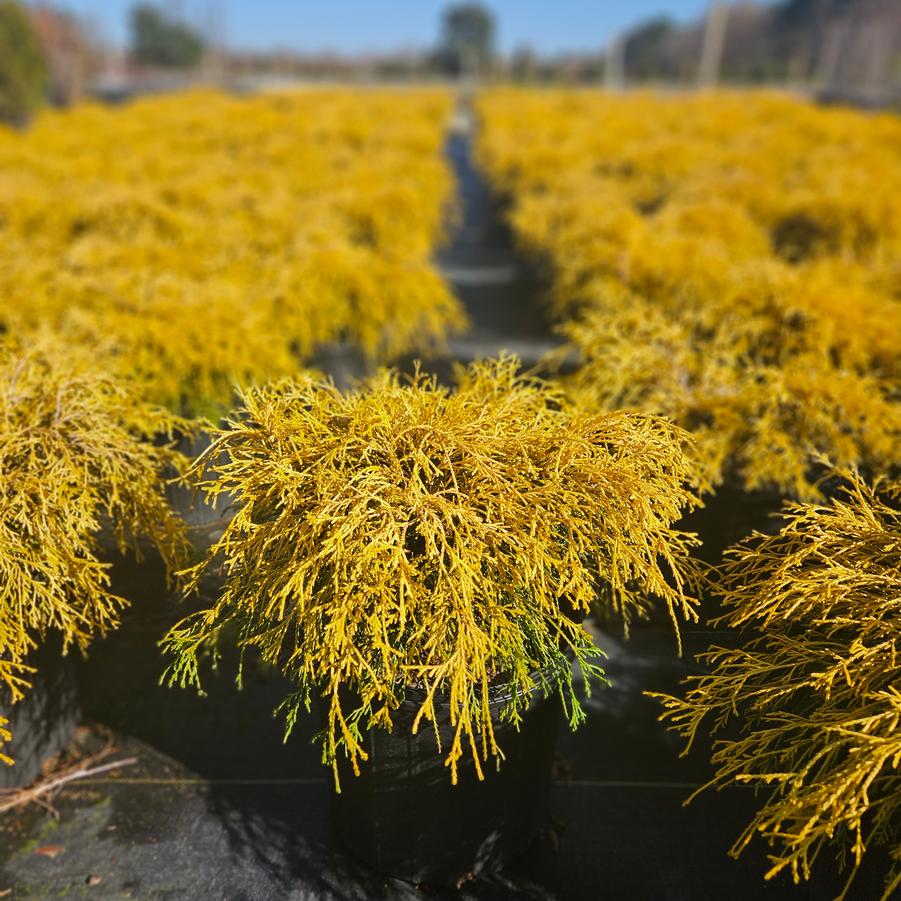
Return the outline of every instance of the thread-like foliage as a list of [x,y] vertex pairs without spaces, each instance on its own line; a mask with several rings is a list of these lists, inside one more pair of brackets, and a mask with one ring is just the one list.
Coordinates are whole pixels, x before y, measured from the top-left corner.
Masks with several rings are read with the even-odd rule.
[[708,490],[727,480],[751,489],[774,488],[801,500],[812,500],[820,497],[811,456],[824,453],[839,466],[865,465],[871,472],[887,472],[896,464],[901,434],[901,383],[868,364],[860,365],[835,353],[834,345],[822,339],[822,329],[801,316],[781,315],[765,300],[736,307],[727,303],[687,305],[679,315],[666,312],[659,303],[613,291],[610,300],[561,325],[561,331],[578,352],[581,366],[563,380],[571,399],[593,410],[630,409],[669,415],[697,438],[692,450],[701,484]]
[[726,481],[806,500],[817,497],[818,474],[809,464],[811,451],[876,475],[895,464],[901,435],[901,375],[899,286],[901,134],[897,118],[822,108],[790,97],[754,92],[673,95],[501,90],[480,95],[479,155],[495,183],[510,194],[509,218],[519,241],[549,271],[551,309],[561,317],[568,358],[578,358],[580,369],[565,380],[573,398],[595,410],[622,408],[668,416],[695,435],[699,477],[708,489]]
[[[167,505],[164,486],[173,469],[184,469],[187,461],[160,437],[190,431],[190,424],[162,409],[147,406],[131,387],[91,370],[68,366],[58,346],[56,356],[0,345],[0,641],[0,693],[14,704],[29,687],[28,654],[51,628],[61,632],[66,650],[73,645],[84,651],[91,639],[115,626],[125,601],[109,591],[108,565],[100,557],[101,534],[108,530],[123,551],[146,538],[158,548],[169,568],[183,565],[188,547],[184,526]],[[0,728],[0,741],[9,736]]]
[[41,116],[25,134],[0,129],[0,240],[5,252],[0,274],[0,326],[28,341],[37,329],[50,328],[114,372],[142,382],[147,398],[178,411],[218,416],[232,406],[232,386],[289,375],[313,359],[320,345],[346,341],[375,362],[414,352],[429,352],[465,321],[465,314],[429,258],[442,237],[453,181],[441,148],[453,98],[443,90],[349,92],[327,89],[240,98],[210,91],[140,99],[116,111],[88,104]]
[[[8,720],[4,717],[0,716],[0,749],[12,738],[10,731],[4,727],[8,724]],[[10,765],[13,764],[12,758],[0,751],[0,762]]]
[[224,630],[280,668],[298,688],[285,702],[289,727],[313,693],[322,696],[327,717],[322,758],[336,770],[339,751],[346,754],[356,771],[366,755],[360,739],[365,728],[392,728],[392,714],[411,685],[426,692],[412,729],[435,719],[436,698],[448,697],[455,733],[445,758],[455,781],[460,756],[471,752],[478,772],[492,756],[500,761],[488,705],[489,689],[500,683],[512,687],[504,716],[516,721],[531,690],[559,691],[574,727],[584,716],[573,687],[570,654],[589,682],[602,674],[590,635],[576,620],[600,600],[624,619],[643,614],[652,596],[667,606],[673,616],[694,617],[693,602],[682,585],[692,539],[672,527],[692,502],[683,432],[663,419],[639,415],[584,416],[568,409],[558,390],[540,381],[517,377],[518,361],[507,358],[474,365],[463,372],[457,390],[450,392],[422,373],[406,381],[386,370],[358,389],[342,395],[331,383],[305,377],[243,392],[243,407],[196,464],[201,485],[211,497],[234,496],[237,512],[205,560],[187,574],[194,587],[219,558],[225,577],[215,606],[185,618],[163,641],[172,662],[165,678],[171,683],[199,685],[198,660]]
[[740,728],[715,743],[712,761],[718,771],[710,784],[753,783],[767,792],[756,816],[731,849],[737,856],[758,833],[771,845],[769,877],[788,869],[796,882],[809,877],[811,865],[826,848],[850,855],[853,876],[869,844],[885,847],[893,861],[883,896],[886,901],[901,888],[901,515],[901,482],[866,483],[855,471],[845,471],[839,496],[828,505],[800,504],[788,506],[788,522],[776,536],[756,536],[733,549],[719,581],[729,627],[749,631],[750,637],[739,649],[712,649],[708,654],[709,674],[689,679],[685,698],[660,696],[666,708],[663,718],[689,742],[705,724],[714,735]]

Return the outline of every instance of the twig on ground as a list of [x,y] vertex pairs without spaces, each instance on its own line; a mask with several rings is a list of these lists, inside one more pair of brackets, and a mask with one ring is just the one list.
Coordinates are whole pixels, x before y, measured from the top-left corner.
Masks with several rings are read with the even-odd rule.
[[133,765],[138,762],[138,757],[132,757],[90,768],[81,767],[41,782],[29,788],[19,790],[9,799],[0,803],[0,813],[36,800],[41,796],[69,782],[121,767]]

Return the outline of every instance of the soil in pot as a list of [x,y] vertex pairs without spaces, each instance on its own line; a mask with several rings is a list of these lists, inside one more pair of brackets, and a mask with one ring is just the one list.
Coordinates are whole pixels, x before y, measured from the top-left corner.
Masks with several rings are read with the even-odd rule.
[[506,758],[497,770],[492,760],[483,764],[484,780],[479,781],[472,758],[466,753],[459,763],[458,783],[454,786],[445,759],[453,734],[447,703],[436,704],[442,753],[437,752],[433,724],[422,721],[417,735],[410,733],[423,693],[408,688],[406,700],[395,713],[393,732],[377,729],[368,731],[365,748],[369,756],[356,777],[345,760],[339,763],[341,794],[332,791],[333,817],[339,838],[354,855],[381,872],[417,883],[443,885],[457,883],[481,872],[496,870],[529,848],[546,820],[552,766],[561,714],[559,697],[534,692],[518,729],[498,719],[509,689],[498,687],[491,703],[497,741]]

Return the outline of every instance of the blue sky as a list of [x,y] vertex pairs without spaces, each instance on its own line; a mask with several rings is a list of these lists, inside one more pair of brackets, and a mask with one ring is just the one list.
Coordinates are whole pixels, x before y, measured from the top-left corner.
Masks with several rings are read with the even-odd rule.
[[[223,9],[226,39],[230,46],[264,48],[278,46],[310,51],[333,50],[344,52],[403,49],[430,46],[436,38],[440,16],[448,0],[395,0],[386,3],[373,0],[196,0],[158,0],[163,7],[181,11],[190,19],[201,22],[212,8]],[[666,13],[678,20],[691,19],[706,10],[708,0],[485,0],[498,17],[500,49],[508,51],[525,43],[542,52],[601,48],[612,35],[654,14]],[[127,14],[133,0],[62,0],[61,5],[90,18],[104,38],[123,44],[127,34]]]

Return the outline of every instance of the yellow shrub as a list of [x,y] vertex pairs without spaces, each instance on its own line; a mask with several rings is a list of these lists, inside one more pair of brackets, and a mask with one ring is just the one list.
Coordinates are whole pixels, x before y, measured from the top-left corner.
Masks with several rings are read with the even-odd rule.
[[218,413],[232,405],[232,386],[292,374],[324,344],[341,341],[359,346],[372,361],[434,348],[465,321],[462,309],[430,262],[431,253],[442,238],[453,181],[442,151],[451,97],[444,91],[359,92],[320,90],[242,98],[204,92],[141,100],[114,111],[86,105],[40,117],[28,132],[0,140],[0,234],[5,260],[0,273],[0,324],[24,339],[48,325],[69,342],[81,344],[113,373],[134,370],[145,381],[147,397],[179,411]]
[[711,672],[688,680],[685,698],[661,697],[666,709],[664,719],[690,742],[704,724],[718,738],[712,758],[717,771],[710,785],[749,784],[761,787],[762,805],[732,849],[737,856],[757,834],[771,845],[769,877],[787,869],[797,881],[809,878],[811,865],[828,847],[850,857],[853,875],[869,844],[884,846],[892,858],[883,900],[893,897],[901,885],[901,663],[898,653],[901,636],[901,483],[877,482],[871,487],[852,471],[841,474],[844,484],[828,505],[791,505],[787,523],[776,536],[757,536],[732,550],[718,586],[726,609],[724,623],[748,635],[741,647],[729,650],[715,647],[706,657]]
[[696,616],[683,584],[692,540],[672,527],[694,498],[686,483],[690,469],[682,448],[686,436],[665,420],[632,414],[586,416],[567,409],[558,391],[541,382],[518,378],[516,359],[475,364],[463,374],[459,389],[450,393],[422,374],[405,383],[388,370],[347,395],[309,377],[244,392],[242,409],[196,465],[209,495],[234,495],[239,509],[220,539],[189,577],[193,585],[221,558],[225,579],[215,606],[186,618],[163,642],[172,659],[168,681],[197,685],[199,658],[231,623],[242,651],[251,647],[284,672],[298,689],[285,703],[289,727],[312,693],[320,694],[327,712],[323,759],[334,766],[342,749],[355,767],[366,757],[360,730],[388,727],[408,685],[427,693],[414,725],[434,719],[436,695],[447,695],[456,732],[451,747],[442,749],[455,782],[459,757],[471,753],[478,771],[491,757],[500,760],[488,707],[489,687],[508,683],[512,690],[504,715],[516,721],[532,689],[560,692],[574,726],[584,717],[571,680],[571,653],[587,676],[600,676],[593,641],[574,616],[599,603],[628,622],[656,598],[672,615]]
[[[110,593],[108,567],[100,557],[101,533],[109,529],[123,552],[128,546],[138,550],[141,539],[154,543],[169,568],[182,562],[189,547],[183,523],[168,508],[164,487],[170,469],[183,468],[186,462],[171,446],[173,431],[190,432],[191,425],[160,408],[148,407],[131,387],[77,364],[66,364],[58,346],[54,355],[19,350],[6,344],[0,346],[0,577],[5,588],[0,601],[0,692],[15,703],[29,686],[28,654],[50,629],[61,632],[65,650],[74,645],[83,651],[93,637],[115,626],[125,599]],[[168,436],[169,443],[160,443],[160,436]]]
[[709,323],[697,315],[667,316],[655,303],[609,291],[609,306],[596,308],[560,327],[569,347],[578,350],[580,366],[562,381],[574,402],[587,410],[627,409],[669,416],[696,436],[691,451],[702,486],[709,491],[726,480],[737,480],[749,489],[772,488],[794,497],[809,499],[818,496],[817,473],[810,460],[817,453],[826,453],[840,466],[859,465],[873,472],[887,472],[896,464],[901,438],[901,388],[897,381],[849,364],[839,364],[828,348],[804,346],[810,337],[803,322],[775,327],[772,316],[748,317],[727,309]]

